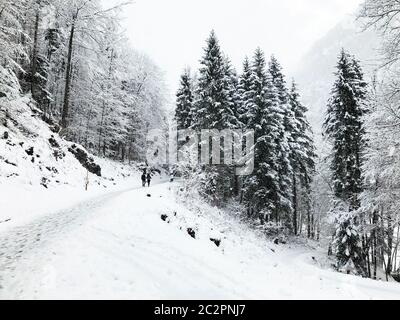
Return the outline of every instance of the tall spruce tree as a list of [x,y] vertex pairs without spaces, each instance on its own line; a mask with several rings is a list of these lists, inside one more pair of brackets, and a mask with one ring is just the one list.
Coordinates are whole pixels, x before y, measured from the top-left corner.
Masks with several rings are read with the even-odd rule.
[[254,124],[254,120],[256,111],[251,108],[255,105],[252,102],[252,68],[250,64],[249,59],[246,57],[243,64],[243,71],[239,79],[238,89],[239,99],[238,111],[240,122],[242,123],[243,127],[247,129],[252,129],[249,124]]
[[238,128],[238,119],[234,116],[236,115],[235,106],[233,102],[231,82],[231,67],[227,65],[227,61],[222,52],[217,37],[213,30],[207,40],[207,43],[201,63],[198,82],[196,106],[197,120],[196,127],[203,129],[217,129]]
[[[198,130],[216,129],[219,130],[240,128],[240,124],[238,119],[236,90],[237,80],[235,73],[228,60],[222,53],[218,40],[214,31],[212,31],[208,39],[201,62],[201,66],[197,85],[195,106],[196,120],[192,127]],[[202,182],[204,192],[211,201],[217,205],[223,205],[232,194],[233,186],[233,167],[225,165],[221,165],[216,167],[207,166],[204,171]],[[209,161],[212,162],[212,156]]]
[[335,241],[339,269],[354,265],[359,272],[365,272],[365,263],[362,250],[360,227],[360,218],[357,211],[360,206],[359,196],[363,189],[362,164],[362,154],[365,144],[363,118],[365,112],[366,86],[359,62],[344,50],[341,50],[337,67],[336,78],[328,105],[327,115],[324,125],[325,134],[331,142],[333,150],[331,168],[333,173],[334,191],[335,195],[338,200],[335,208],[338,213],[336,217],[337,225]]
[[254,128],[256,141],[255,152],[255,169],[253,175],[247,178],[245,192],[245,198],[250,212],[264,221],[268,221],[274,219],[279,222],[280,218],[279,212],[281,197],[281,188],[279,174],[279,164],[280,148],[279,141],[284,132],[283,119],[279,106],[279,97],[276,88],[272,82],[272,78],[266,69],[265,56],[261,49],[257,49],[255,53],[252,69],[250,90],[246,95],[248,98],[248,107],[251,114],[248,123],[248,128]]
[[[293,80],[289,96],[289,103],[291,111],[294,116],[294,124],[292,127],[291,138],[292,136],[291,152],[293,171],[293,180],[292,184],[293,190],[293,230],[296,235],[298,232],[298,209],[299,195],[302,194],[306,197],[303,202],[306,208],[307,222],[307,231],[308,237],[311,237],[313,232],[312,227],[311,198],[311,183],[315,168],[315,159],[316,157],[312,131],[311,127],[306,117],[307,109],[301,102],[296,83]],[[298,190],[300,186],[303,190]]]
[[280,202],[279,207],[285,223],[287,227],[292,228],[293,224],[292,220],[293,200],[292,190],[293,178],[293,154],[292,150],[293,140],[292,134],[295,126],[293,113],[288,102],[289,96],[284,74],[283,74],[281,66],[276,58],[272,55],[269,65],[268,71],[271,76],[273,84],[277,93],[279,101],[279,112],[281,115],[283,120],[284,129],[281,133],[277,143],[280,149],[278,162],[279,166],[280,192]]
[[288,101],[289,95],[288,90],[286,84],[285,76],[283,75],[282,68],[280,64],[274,55],[272,55],[269,64],[268,70],[271,75],[272,79],[272,80],[277,90],[279,99],[281,104],[282,105],[286,105]]
[[194,122],[193,115],[193,107],[194,101],[193,86],[191,74],[189,69],[187,67],[181,77],[180,88],[178,89],[175,116],[175,120],[177,123],[178,129],[187,129],[191,127]]
[[233,129],[238,129],[242,127],[242,124],[240,120],[240,116],[239,112],[240,108],[240,96],[238,88],[239,86],[239,81],[237,73],[232,64],[229,58],[225,57],[224,62],[225,67],[224,74],[224,78],[227,102],[228,104],[228,108],[226,108],[222,114],[224,118],[222,122],[226,122],[225,127]]

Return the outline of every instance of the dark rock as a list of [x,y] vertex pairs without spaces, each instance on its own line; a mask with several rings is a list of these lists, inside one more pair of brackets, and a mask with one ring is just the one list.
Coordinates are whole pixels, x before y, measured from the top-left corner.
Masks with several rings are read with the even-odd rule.
[[48,141],[49,141],[49,143],[54,150],[53,155],[54,156],[56,160],[61,159],[62,159],[65,157],[65,153],[62,151],[61,147],[57,141],[54,137],[55,136],[51,136]]
[[3,134],[3,139],[5,139],[5,140],[9,138],[9,134],[8,131],[5,131]]
[[283,244],[283,245],[287,244],[287,240],[286,236],[282,235],[277,237],[274,239],[274,244],[279,245],[279,244]]
[[47,189],[48,189],[48,183],[50,182],[47,178],[43,177],[41,181],[41,185]]
[[188,234],[194,239],[196,239],[196,233],[192,228],[188,228],[187,231]]
[[54,156],[56,160],[63,159],[65,157],[65,153],[61,150],[54,150],[53,155]]
[[25,150],[26,154],[29,156],[33,156],[34,152],[34,148],[32,147],[28,148],[30,149]]
[[67,150],[72,153],[75,157],[81,164],[81,165],[91,173],[101,177],[101,167],[97,164],[95,163],[93,158],[89,156],[87,152],[82,149],[78,147],[74,144]]
[[59,143],[57,141],[54,137],[55,136],[51,136],[51,139],[50,137],[49,142],[52,148],[55,148],[59,149],[60,147]]
[[161,214],[161,218],[163,221],[167,221],[168,217],[167,215],[163,214],[162,216]]
[[2,92],[0,92],[0,98],[2,98],[7,97],[6,93]]
[[221,240],[219,239],[210,238],[210,241],[214,243],[217,247],[220,247],[221,243]]
[[147,194],[147,197],[151,198],[153,196],[151,194]]
[[49,127],[51,131],[55,133],[59,133],[61,129],[61,127],[57,124],[53,125],[52,125]]
[[47,170],[56,174],[58,173],[58,170],[56,168],[52,167],[46,167]]

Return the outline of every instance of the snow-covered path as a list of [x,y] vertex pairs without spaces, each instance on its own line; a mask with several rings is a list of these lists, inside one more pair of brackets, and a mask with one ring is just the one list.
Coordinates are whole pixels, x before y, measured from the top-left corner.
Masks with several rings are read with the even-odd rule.
[[[235,220],[213,214],[211,207],[209,216],[190,212],[177,203],[170,189],[171,185],[167,183],[144,189],[134,189],[107,194],[82,203],[70,209],[43,216],[28,224],[0,233],[0,298],[9,299],[148,299],[329,299],[371,299],[400,298],[400,285],[375,282],[324,270],[314,264],[311,257],[318,254],[310,249],[279,247],[260,239]],[[190,227],[196,230],[196,239],[191,238],[185,230]],[[223,244],[219,247],[210,241],[210,237],[219,237]],[[168,215],[167,223],[160,218],[162,214]]]
[[0,234],[0,296],[7,296],[8,288],[4,286],[3,282],[7,277],[16,278],[16,271],[19,265],[30,256],[40,256],[41,252],[46,246],[46,245],[66,236],[70,232],[83,225],[86,221],[90,219],[97,210],[104,206],[111,200],[116,198],[124,193],[131,190],[119,191],[96,197],[93,199],[85,201],[68,209],[61,210],[53,214],[47,214],[25,225],[19,226],[12,229],[4,234]]

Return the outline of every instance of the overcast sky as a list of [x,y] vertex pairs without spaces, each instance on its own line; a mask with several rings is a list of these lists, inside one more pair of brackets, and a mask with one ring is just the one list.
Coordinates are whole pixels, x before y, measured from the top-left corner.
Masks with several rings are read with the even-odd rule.
[[180,74],[185,66],[197,67],[202,54],[206,39],[211,29],[215,30],[222,48],[230,57],[236,67],[240,70],[243,59],[246,55],[251,56],[258,45],[269,55],[275,54],[288,74],[294,70],[304,54],[309,50],[313,43],[323,36],[347,15],[353,13],[362,0],[134,0],[134,4],[125,8],[125,26],[133,47],[148,54],[165,72],[168,85],[171,90],[176,90]]

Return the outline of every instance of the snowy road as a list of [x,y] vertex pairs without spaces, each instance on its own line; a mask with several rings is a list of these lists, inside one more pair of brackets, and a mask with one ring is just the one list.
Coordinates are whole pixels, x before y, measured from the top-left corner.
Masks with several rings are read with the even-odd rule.
[[[0,233],[0,298],[5,299],[223,299],[369,299],[400,298],[400,285],[375,282],[323,270],[312,262],[311,256],[317,254],[310,249],[279,247],[262,241],[237,222],[220,216],[211,209],[209,217],[188,211],[176,202],[170,190],[170,184],[162,184],[149,188],[132,189],[108,194],[82,203],[69,209],[43,216],[28,224]],[[209,238],[222,235],[222,245],[218,248]],[[191,238],[185,230],[189,227],[196,229],[196,239]],[[167,223],[159,217],[163,214],[169,215]]]
[[8,277],[17,278],[15,272],[20,262],[30,256],[35,255],[45,248],[47,244],[66,235],[70,231],[76,229],[92,217],[96,210],[104,206],[111,200],[133,189],[115,192],[106,195],[95,197],[96,198],[81,203],[74,207],[41,217],[35,221],[23,226],[15,227],[10,231],[0,235],[0,297],[7,297],[7,288],[4,287],[3,280]]

